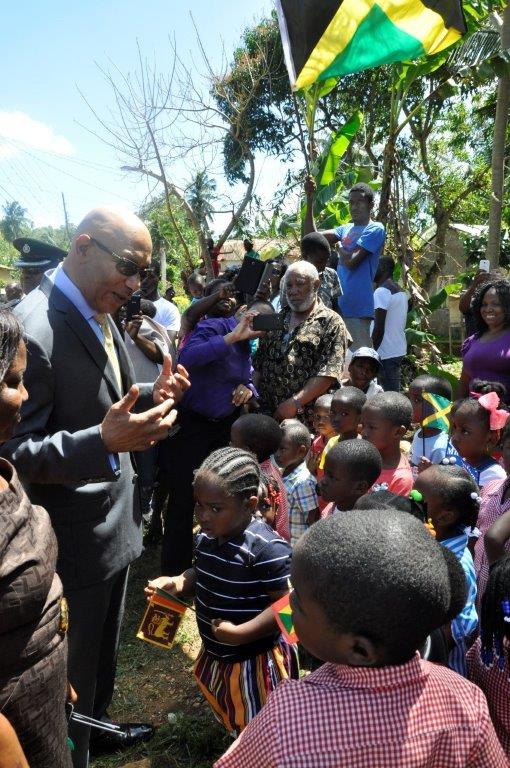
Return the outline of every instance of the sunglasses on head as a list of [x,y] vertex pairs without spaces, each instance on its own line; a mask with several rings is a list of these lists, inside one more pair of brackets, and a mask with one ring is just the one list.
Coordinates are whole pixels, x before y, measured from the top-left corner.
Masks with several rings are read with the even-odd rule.
[[95,244],[100,249],[109,254],[115,261],[115,267],[119,273],[127,277],[133,276],[138,274],[140,279],[142,281],[152,273],[151,268],[140,268],[136,262],[130,259],[120,256],[116,253],[108,248],[94,237],[89,236],[91,242]]

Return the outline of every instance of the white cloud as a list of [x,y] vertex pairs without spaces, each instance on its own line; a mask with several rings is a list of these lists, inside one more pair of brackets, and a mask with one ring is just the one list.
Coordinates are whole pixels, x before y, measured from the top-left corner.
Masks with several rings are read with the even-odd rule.
[[16,145],[21,145],[38,150],[42,150],[64,156],[74,155],[74,149],[71,143],[64,137],[56,134],[51,127],[31,118],[28,114],[21,112],[10,112],[0,111],[0,159],[14,153]]

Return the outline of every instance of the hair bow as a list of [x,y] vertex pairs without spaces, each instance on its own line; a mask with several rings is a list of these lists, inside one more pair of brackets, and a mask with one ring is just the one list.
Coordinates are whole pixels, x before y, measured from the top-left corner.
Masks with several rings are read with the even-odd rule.
[[506,410],[498,409],[500,402],[499,396],[494,392],[491,392],[477,397],[477,393],[471,393],[478,399],[478,403],[486,410],[490,412],[490,430],[493,431],[502,429],[510,417],[510,413]]

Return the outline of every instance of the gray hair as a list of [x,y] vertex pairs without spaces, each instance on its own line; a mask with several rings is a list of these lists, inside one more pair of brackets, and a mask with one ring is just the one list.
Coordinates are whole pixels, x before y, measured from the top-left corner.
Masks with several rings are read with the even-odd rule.
[[287,270],[283,279],[285,286],[290,275],[295,273],[307,278],[312,282],[319,281],[319,273],[314,265],[304,260],[299,260],[290,265]]

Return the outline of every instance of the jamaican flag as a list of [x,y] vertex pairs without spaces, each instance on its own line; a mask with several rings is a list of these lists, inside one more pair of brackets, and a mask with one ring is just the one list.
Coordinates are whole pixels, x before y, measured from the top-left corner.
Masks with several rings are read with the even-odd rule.
[[293,90],[297,90],[316,81],[348,74],[390,62],[412,59],[443,50],[458,40],[466,30],[461,0],[277,0],[277,9],[286,62]]
[[[445,431],[449,430],[449,423],[448,416],[452,407],[452,402],[446,398],[429,392],[422,392],[422,397],[425,402],[424,405],[423,415],[424,417],[421,422],[422,427],[436,428]],[[426,407],[425,403],[429,404]]]

